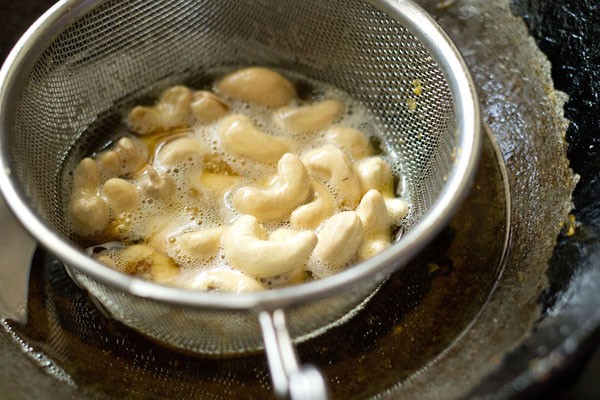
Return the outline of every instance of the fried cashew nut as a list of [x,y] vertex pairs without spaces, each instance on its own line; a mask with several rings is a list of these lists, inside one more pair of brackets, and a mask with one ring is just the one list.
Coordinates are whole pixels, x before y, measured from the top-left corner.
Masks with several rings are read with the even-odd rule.
[[116,142],[111,148],[98,154],[97,161],[106,179],[126,175],[132,174],[140,170],[147,163],[148,157],[148,148],[140,139],[133,137],[123,137]]
[[353,128],[338,126],[334,126],[327,130],[325,136],[325,140],[329,143],[333,144],[343,150],[355,159],[360,159],[368,156],[372,154],[373,150],[365,134],[358,130]]
[[356,212],[360,218],[364,228],[364,240],[359,249],[358,253],[359,259],[363,260],[372,257],[391,245],[390,230],[392,222],[384,199],[379,191],[372,189],[365,194],[356,210]]
[[302,160],[309,173],[313,174],[327,181],[336,193],[341,197],[342,208],[354,209],[360,200],[362,194],[359,179],[350,160],[341,150],[331,145],[327,145],[311,151],[302,156]]
[[257,129],[249,118],[240,114],[235,114],[227,117],[221,121],[218,128],[218,132],[222,143],[225,149],[237,155],[245,157],[255,161],[267,163],[274,163],[278,161],[282,155],[291,150],[293,146],[292,140],[285,138],[267,134]]
[[201,167],[203,162],[203,158],[206,152],[206,149],[202,142],[190,137],[184,136],[176,138],[165,143],[159,150],[156,156],[155,162],[160,165],[168,167],[183,165],[194,165],[194,167]]
[[314,199],[308,203],[301,205],[290,213],[290,223],[294,228],[301,229],[314,229],[318,227],[322,221],[331,216],[335,210],[335,202],[332,196],[323,184],[315,180],[311,180],[310,185],[311,189],[314,193]]
[[361,220],[355,211],[346,211],[334,215],[324,222],[321,229],[318,233],[318,243],[314,250],[314,256],[322,263],[334,269],[337,269],[346,265],[355,258],[358,249],[363,239],[363,226]]
[[225,234],[224,241],[224,253],[226,261],[233,267],[252,276],[260,278],[280,275],[293,270],[305,263],[317,244],[317,237],[313,231],[301,231],[285,240],[272,241],[267,239],[267,233],[254,217],[247,215],[238,219]]
[[137,187],[133,184],[121,178],[112,178],[107,180],[102,187],[102,194],[104,198],[106,198],[112,212],[117,215],[123,212],[135,210],[140,204],[140,198]]
[[214,256],[220,246],[225,230],[221,225],[217,227],[207,228],[192,232],[187,232],[174,236],[173,246],[180,250],[183,255],[193,258],[202,259],[206,259]]
[[180,273],[180,268],[168,257],[160,253],[148,245],[140,244],[127,246],[119,250],[112,250],[100,254],[105,256],[101,259],[104,263],[106,257],[110,258],[112,262],[117,268],[130,275],[138,275],[152,280],[158,283],[170,283],[175,276]]
[[109,223],[110,211],[107,201],[99,195],[98,191],[101,180],[100,168],[95,160],[91,158],[84,158],[74,171],[72,195],[69,204],[69,212],[73,225],[77,232],[83,235],[89,235],[102,232]]
[[192,91],[188,88],[184,86],[174,86],[163,92],[156,105],[150,107],[142,106],[137,106],[130,112],[127,122],[131,130],[141,135],[150,134],[159,131],[166,131],[179,126],[187,125],[190,121],[191,113]]
[[278,109],[273,118],[279,126],[294,133],[309,133],[321,130],[327,127],[340,118],[344,110],[344,106],[339,100],[325,100],[313,104],[297,107],[285,107]]
[[197,121],[206,123],[207,122],[211,122],[221,118],[229,111],[229,106],[221,99],[213,93],[209,91],[197,91],[193,93],[193,99],[191,103],[191,110],[193,115]]
[[187,286],[189,289],[207,291],[229,292],[234,293],[241,293],[265,290],[265,287],[255,279],[237,271],[229,270],[215,270],[202,273]]
[[158,173],[152,166],[148,166],[146,172],[147,180],[141,185],[144,196],[153,198],[164,199],[168,199],[176,190],[176,182],[171,176]]
[[290,153],[285,153],[278,162],[278,175],[273,184],[265,188],[259,188],[251,186],[242,187],[234,192],[232,196],[232,205],[238,213],[251,215],[262,221],[271,221],[288,217],[295,208],[306,201],[310,192],[310,179],[307,171],[299,157]]
[[295,90],[292,84],[285,78],[276,72],[267,68],[257,67],[252,67],[235,71],[225,76],[217,85],[219,93],[237,99],[255,103],[269,107],[280,107],[289,103],[295,95]]

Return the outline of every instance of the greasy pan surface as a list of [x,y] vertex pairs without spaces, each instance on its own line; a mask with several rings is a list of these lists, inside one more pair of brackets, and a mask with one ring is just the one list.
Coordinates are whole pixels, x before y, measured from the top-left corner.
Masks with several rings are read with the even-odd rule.
[[[406,280],[390,280],[402,296],[373,303],[372,318],[362,315],[347,328],[332,332],[315,345],[310,343],[300,348],[303,357],[322,366],[332,383],[333,395],[362,397],[388,393],[390,397],[448,397],[497,394],[501,397],[536,394],[546,389],[557,368],[566,367],[571,356],[599,325],[600,245],[597,236],[600,225],[598,103],[590,74],[598,71],[598,57],[580,58],[594,42],[576,32],[597,29],[592,26],[600,12],[585,0],[562,2],[562,8],[543,1],[514,1],[514,11],[524,15],[553,64],[556,86],[572,95],[565,115],[573,121],[567,133],[572,168],[582,176],[574,197],[576,220],[580,223],[573,236],[560,236],[552,258],[549,275],[550,289],[545,291],[547,264],[559,229],[558,224],[569,210],[570,174],[561,156],[565,150],[560,140],[566,126],[561,118],[562,104],[547,80],[547,65],[535,48],[522,21],[512,17],[506,5],[490,5],[493,1],[422,1],[454,38],[470,64],[482,98],[482,107],[508,165],[513,201],[513,235],[507,264],[487,307],[482,308],[497,276],[496,270],[459,274],[461,264],[438,253],[430,275],[414,266],[414,279],[422,278],[413,286]],[[104,398],[108,396],[149,398],[186,393],[170,391],[160,384],[187,374],[213,377],[203,393],[233,394],[232,381],[249,385],[245,395],[257,397],[270,393],[263,356],[251,356],[225,361],[199,360],[189,356],[174,357],[169,350],[157,348],[144,339],[104,320],[80,292],[76,292],[57,267],[42,251],[37,253],[32,287],[30,310],[37,318],[24,328],[14,327],[13,333],[27,339],[23,345],[32,359],[23,356],[10,335],[0,333],[0,392],[3,398]],[[15,12],[30,14],[30,20],[1,21],[4,29],[20,26],[9,44],[2,35],[2,55],[38,13],[50,4]],[[408,298],[394,319],[374,307]],[[98,331],[117,341],[113,350],[99,342]],[[344,342],[339,339],[362,327],[358,340]],[[226,366],[248,371],[231,379]],[[449,228],[438,240],[438,250],[447,245]],[[150,353],[128,358],[141,348]],[[418,323],[416,330],[397,321]],[[95,326],[95,332],[77,330],[86,326]],[[77,356],[91,365],[73,363]],[[137,370],[150,371],[147,376],[131,373]],[[410,345],[416,337],[424,348]],[[406,364],[412,354],[423,357]],[[153,392],[144,391],[154,379]],[[104,375],[90,375],[102,368]],[[475,324],[461,336],[472,320]],[[57,343],[47,339],[61,337]],[[49,362],[48,355],[58,363]],[[426,313],[438,309],[438,314]]]

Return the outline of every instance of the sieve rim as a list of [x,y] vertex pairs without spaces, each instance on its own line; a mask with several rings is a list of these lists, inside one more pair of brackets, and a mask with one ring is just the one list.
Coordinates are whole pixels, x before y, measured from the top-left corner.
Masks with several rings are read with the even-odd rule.
[[448,82],[454,101],[457,124],[456,162],[440,194],[432,206],[397,243],[374,257],[327,278],[299,285],[260,292],[238,294],[201,292],[164,286],[127,275],[112,269],[88,257],[81,249],[62,238],[29,207],[25,196],[14,183],[11,174],[6,139],[12,117],[11,100],[17,97],[19,83],[31,68],[32,61],[48,47],[51,41],[69,22],[103,4],[108,0],[62,0],[53,6],[32,25],[14,47],[0,71],[0,190],[9,208],[29,233],[43,246],[67,264],[101,283],[136,296],[168,304],[203,309],[226,310],[270,310],[288,307],[333,296],[366,279],[380,280],[393,271],[399,269],[427,243],[444,227],[468,192],[478,164],[481,145],[481,122],[476,91],[465,62],[451,39],[423,9],[409,0],[367,0],[374,6],[402,24],[430,50],[432,57],[438,64]]

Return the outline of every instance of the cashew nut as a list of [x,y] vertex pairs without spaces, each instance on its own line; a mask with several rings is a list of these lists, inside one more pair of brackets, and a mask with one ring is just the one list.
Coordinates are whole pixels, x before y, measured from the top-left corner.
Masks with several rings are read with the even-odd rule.
[[192,93],[190,89],[184,86],[175,86],[165,90],[155,105],[151,107],[141,106],[136,106],[130,113],[127,120],[130,129],[138,134],[143,135],[163,130],[169,130],[176,127],[188,124],[190,119],[191,111]]
[[184,233],[174,236],[174,245],[185,255],[194,258],[206,259],[213,256],[217,251],[221,243],[222,238],[225,231],[224,227],[218,226],[220,227],[215,227],[203,229],[197,231]]
[[334,144],[356,159],[360,159],[372,154],[373,150],[366,136],[359,130],[353,128],[338,126],[329,128],[325,136],[326,141]]
[[327,145],[311,151],[302,156],[302,160],[307,169],[310,173],[329,181],[330,185],[342,199],[342,208],[347,208],[354,209],[358,203],[362,195],[359,180],[349,159],[341,150],[331,145]]
[[359,258],[364,259],[368,258],[383,250],[391,244],[390,233],[390,229],[392,222],[384,198],[378,190],[370,189],[363,197],[356,211],[360,218],[364,228],[364,240],[359,250]]
[[294,228],[303,229],[314,229],[324,220],[332,215],[335,210],[334,200],[332,196],[324,185],[317,181],[311,180],[310,186],[312,191],[314,192],[314,197],[312,201],[297,208],[290,213],[290,223]]
[[292,140],[282,137],[275,136],[264,133],[257,129],[249,118],[243,115],[237,114],[226,117],[221,122],[218,128],[218,132],[222,143],[225,149],[237,155],[243,156],[259,162],[270,163],[277,162],[283,154],[291,150],[293,146]]
[[89,235],[103,231],[109,223],[110,210],[106,200],[98,195],[98,187],[101,180],[99,167],[96,161],[91,158],[84,158],[79,164],[74,172],[73,187],[72,195],[69,204],[69,210],[70,218],[76,231],[83,235]]
[[366,192],[372,189],[378,190],[382,194],[390,216],[393,221],[398,222],[408,213],[408,204],[403,199],[394,197],[394,182],[392,172],[388,163],[383,159],[379,157],[370,157],[360,161],[357,165],[357,171],[361,184],[362,189]]
[[176,185],[175,181],[171,176],[164,174],[159,174],[152,166],[148,166],[146,171],[147,181],[142,184],[142,192],[147,197],[166,199],[174,193],[176,189]]
[[156,162],[161,165],[169,167],[178,166],[185,164],[191,164],[197,167],[202,166],[203,157],[206,152],[204,144],[198,140],[186,136],[173,139],[167,142],[160,147],[156,156]]
[[363,239],[363,225],[357,213],[353,211],[347,211],[336,214],[328,219],[324,222],[321,229],[318,233],[318,243],[313,253],[317,260],[330,267],[337,269],[347,264],[354,258],[359,247]]
[[285,129],[295,133],[308,133],[318,131],[324,129],[338,119],[342,114],[344,110],[344,106],[339,100],[325,100],[320,102],[309,105],[298,107],[284,107],[277,110],[274,117],[277,124]]
[[72,192],[73,194],[88,193],[96,193],[101,181],[100,169],[97,162],[93,158],[86,157],[80,161],[73,174],[73,185]]
[[140,170],[146,163],[148,159],[148,148],[140,139],[133,137],[123,137],[116,142],[111,148],[98,154],[97,159],[99,165],[105,177],[108,178],[131,174]]
[[193,93],[193,99],[191,105],[191,110],[197,121],[204,122],[210,122],[218,119],[224,116],[229,111],[229,106],[221,99],[210,91],[198,91]]
[[301,231],[292,237],[285,240],[271,241],[267,239],[267,233],[254,217],[247,215],[238,219],[231,227],[225,235],[224,242],[224,252],[226,260],[233,267],[252,276],[259,277],[266,277],[279,275],[293,270],[306,262],[317,243],[317,237],[313,231]]
[[252,215],[262,221],[267,221],[281,219],[289,216],[292,211],[299,205],[305,202],[310,192],[310,180],[307,171],[299,157],[290,153],[285,153],[278,163],[278,177],[268,188],[259,188],[248,186],[240,188],[233,193],[232,200],[232,205],[239,213]]
[[214,291],[240,293],[264,290],[265,288],[260,282],[238,271],[220,270],[214,270],[201,273],[196,279],[191,282],[188,287],[193,290]]
[[267,68],[255,67],[251,67],[233,72],[224,77],[217,85],[219,92],[227,96],[241,100],[257,103],[269,107],[279,107],[289,103],[291,99],[295,96],[295,90],[292,84],[285,78],[276,72]]
[[362,189],[365,193],[372,189],[378,190],[383,194],[387,196],[393,196],[393,186],[394,184],[392,171],[388,163],[381,157],[374,156],[361,160],[357,164],[356,169]]
[[179,267],[169,258],[161,254],[151,247],[143,244],[138,244],[125,247],[119,250],[111,250],[101,253],[109,257],[117,268],[128,274],[141,276],[159,283],[169,283],[180,271]]
[[102,187],[102,195],[106,198],[109,205],[113,212],[118,215],[123,212],[136,209],[140,203],[140,197],[136,186],[129,182],[120,178],[112,178],[107,180]]

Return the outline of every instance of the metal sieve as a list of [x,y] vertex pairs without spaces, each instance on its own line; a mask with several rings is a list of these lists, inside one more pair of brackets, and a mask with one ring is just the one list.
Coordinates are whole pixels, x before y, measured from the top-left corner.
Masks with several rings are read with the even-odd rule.
[[[299,367],[291,341],[302,341],[349,317],[370,297],[389,273],[401,267],[443,227],[467,191],[477,162],[480,145],[480,122],[476,94],[464,62],[450,40],[422,10],[409,1],[374,0],[288,1],[225,0],[217,2],[193,0],[71,0],[57,2],[21,39],[0,72],[1,175],[0,186],[10,208],[39,242],[63,260],[72,276],[110,316],[156,340],[184,350],[222,356],[266,349],[276,393],[282,397],[303,398],[324,397],[326,390],[318,371],[311,367]],[[401,240],[379,255],[327,279],[281,289],[242,295],[196,292],[159,285],[122,274],[90,259],[68,235],[65,211],[69,174],[76,162],[100,144],[108,141],[122,122],[123,109],[177,81],[200,86],[211,78],[211,71],[257,64],[295,73],[336,86],[364,104],[375,116],[389,150],[398,157],[403,176],[403,193],[412,205]]]

